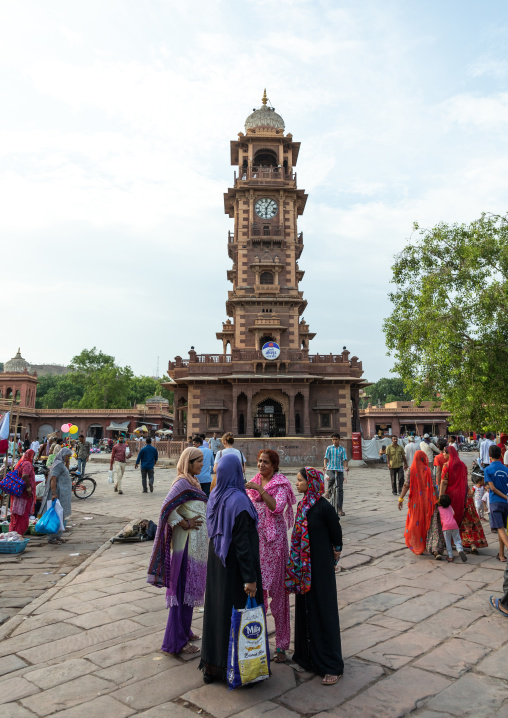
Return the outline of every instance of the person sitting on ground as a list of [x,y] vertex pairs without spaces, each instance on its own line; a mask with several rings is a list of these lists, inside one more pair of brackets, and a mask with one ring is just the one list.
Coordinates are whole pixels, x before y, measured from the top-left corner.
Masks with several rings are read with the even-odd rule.
[[464,552],[461,540],[458,524],[454,517],[454,511],[451,505],[451,498],[446,494],[442,494],[439,500],[439,510],[440,518],[448,555],[447,562],[453,562],[452,539],[462,562],[467,562],[467,557]]
[[382,463],[386,463],[387,461],[386,450],[386,446],[384,445],[382,445],[379,451],[379,456]]

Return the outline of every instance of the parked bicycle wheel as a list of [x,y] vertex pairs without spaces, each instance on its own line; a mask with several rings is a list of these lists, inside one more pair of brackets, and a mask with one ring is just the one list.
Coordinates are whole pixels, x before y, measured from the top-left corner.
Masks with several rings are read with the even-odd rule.
[[91,496],[94,492],[96,488],[96,484],[95,480],[88,478],[84,478],[79,480],[74,484],[73,489],[74,494],[77,498],[81,499],[85,499]]

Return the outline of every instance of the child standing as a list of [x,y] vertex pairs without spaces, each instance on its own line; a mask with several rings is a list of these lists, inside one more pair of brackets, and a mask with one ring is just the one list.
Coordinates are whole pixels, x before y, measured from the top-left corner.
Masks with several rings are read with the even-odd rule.
[[451,497],[444,493],[439,500],[439,512],[448,555],[447,562],[453,562],[452,539],[454,543],[462,562],[466,562],[467,558],[464,552],[460,536],[458,525],[454,517],[454,512],[451,503]]
[[485,520],[484,516],[485,504],[483,498],[485,491],[485,485],[483,477],[475,477],[475,486],[473,487],[474,495],[474,501],[476,510],[480,519]]

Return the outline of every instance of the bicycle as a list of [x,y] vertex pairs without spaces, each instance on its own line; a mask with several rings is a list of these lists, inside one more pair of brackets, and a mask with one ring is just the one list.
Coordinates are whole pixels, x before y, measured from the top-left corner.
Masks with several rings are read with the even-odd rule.
[[75,496],[79,499],[85,499],[91,496],[94,492],[96,488],[96,481],[88,477],[73,479],[72,484],[72,489]]

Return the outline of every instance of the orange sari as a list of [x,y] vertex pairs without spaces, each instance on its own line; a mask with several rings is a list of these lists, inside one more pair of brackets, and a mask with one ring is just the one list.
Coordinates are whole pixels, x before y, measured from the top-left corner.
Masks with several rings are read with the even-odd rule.
[[421,555],[425,552],[427,535],[436,503],[431,471],[429,467],[427,455],[424,451],[419,450],[415,454],[410,470],[408,510],[404,535],[406,545],[414,554]]

